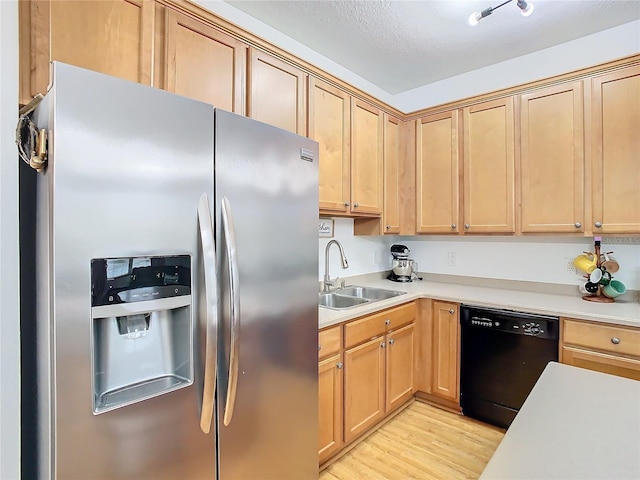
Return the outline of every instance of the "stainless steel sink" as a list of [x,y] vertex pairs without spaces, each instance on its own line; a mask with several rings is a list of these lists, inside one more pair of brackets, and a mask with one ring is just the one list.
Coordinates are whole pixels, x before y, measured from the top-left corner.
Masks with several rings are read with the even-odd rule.
[[356,307],[367,303],[379,301],[406,294],[406,292],[359,286],[348,286],[331,293],[319,293],[319,306],[326,308],[337,310],[343,310]]
[[337,294],[372,300],[382,300],[405,294],[406,292],[382,289],[369,287],[357,286],[348,286],[336,292]]
[[319,306],[332,309],[341,310],[351,308],[369,302],[367,299],[349,296],[345,296],[334,293],[319,293]]

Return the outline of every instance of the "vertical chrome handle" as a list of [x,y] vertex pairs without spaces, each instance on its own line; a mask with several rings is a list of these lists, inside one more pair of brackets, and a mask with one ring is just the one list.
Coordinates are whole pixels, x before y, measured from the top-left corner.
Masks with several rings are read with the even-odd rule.
[[204,272],[205,300],[206,304],[206,319],[205,330],[206,334],[205,345],[205,356],[202,405],[201,410],[200,427],[204,433],[209,433],[213,417],[214,405],[217,363],[217,293],[216,261],[213,229],[208,197],[204,192],[199,199],[198,210],[198,220],[202,249]]
[[224,425],[228,426],[232,419],[235,404],[238,379],[238,371],[240,338],[240,311],[239,278],[236,244],[235,229],[230,205],[227,198],[223,196],[221,204],[221,221],[227,249],[227,264],[229,271],[229,288],[231,300],[230,304],[231,330],[228,384],[227,390],[226,403],[223,420]]

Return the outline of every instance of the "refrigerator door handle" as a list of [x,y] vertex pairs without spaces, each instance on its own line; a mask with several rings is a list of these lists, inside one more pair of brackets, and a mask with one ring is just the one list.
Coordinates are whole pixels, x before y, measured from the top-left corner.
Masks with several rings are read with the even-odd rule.
[[204,377],[203,394],[200,423],[200,427],[206,435],[210,432],[214,409],[217,362],[217,330],[218,326],[217,311],[217,292],[216,259],[212,218],[207,194],[203,193],[199,199],[198,210],[198,220],[200,232],[204,270],[204,277],[206,308],[206,328]]
[[238,379],[238,375],[240,328],[240,311],[239,278],[236,244],[235,229],[230,204],[227,197],[223,197],[221,203],[221,214],[223,231],[226,239],[225,243],[227,248],[227,260],[229,272],[230,310],[231,324],[230,328],[231,332],[228,383],[226,402],[224,413],[223,422],[225,426],[229,425],[232,419],[235,404]]

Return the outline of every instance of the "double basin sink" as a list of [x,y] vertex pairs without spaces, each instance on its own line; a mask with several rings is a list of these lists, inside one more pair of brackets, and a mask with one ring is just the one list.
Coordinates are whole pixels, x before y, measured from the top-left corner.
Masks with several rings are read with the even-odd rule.
[[364,304],[387,299],[406,294],[406,292],[369,287],[357,286],[347,286],[333,292],[327,293],[323,292],[319,293],[319,306],[322,307],[335,310],[343,310],[356,307]]

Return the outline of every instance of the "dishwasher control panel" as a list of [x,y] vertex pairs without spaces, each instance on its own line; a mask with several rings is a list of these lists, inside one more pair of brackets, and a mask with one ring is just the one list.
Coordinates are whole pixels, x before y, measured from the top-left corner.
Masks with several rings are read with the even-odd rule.
[[461,310],[460,322],[464,325],[482,329],[487,329],[509,332],[516,334],[546,338],[558,338],[559,324],[559,319],[555,317],[513,311],[507,310],[467,307]]

